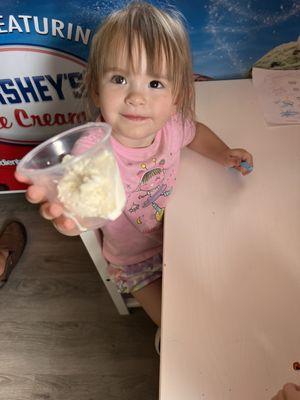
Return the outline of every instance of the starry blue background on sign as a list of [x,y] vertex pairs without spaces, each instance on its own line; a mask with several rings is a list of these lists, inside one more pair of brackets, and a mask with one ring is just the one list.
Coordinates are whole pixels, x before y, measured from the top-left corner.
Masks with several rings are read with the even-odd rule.
[[[172,6],[180,10],[185,17],[187,27],[190,37],[195,72],[218,79],[245,77],[254,62],[277,45],[296,40],[300,32],[300,0],[274,0],[270,1],[252,0],[179,0],[175,1],[152,1],[153,4],[163,7]],[[1,6],[2,23],[6,20],[8,14],[17,15],[34,15],[62,20],[65,24],[69,22],[94,31],[105,15],[113,10],[123,6],[126,1],[118,0],[113,1],[81,0],[46,0],[38,3],[34,0],[1,0]],[[88,57],[88,46],[58,37],[50,37],[50,35],[26,34],[15,31],[13,33],[0,35],[0,45],[21,43],[45,46],[65,51],[84,59]],[[4,25],[0,28],[5,29]]]

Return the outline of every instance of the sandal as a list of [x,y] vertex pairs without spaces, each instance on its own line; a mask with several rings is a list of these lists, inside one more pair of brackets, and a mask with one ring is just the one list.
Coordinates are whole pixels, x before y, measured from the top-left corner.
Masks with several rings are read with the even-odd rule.
[[0,288],[4,286],[10,274],[18,262],[24,250],[27,241],[27,237],[26,232],[24,225],[17,221],[11,221],[5,224],[0,234],[0,250],[7,250],[9,254],[6,260],[4,270],[0,276]]

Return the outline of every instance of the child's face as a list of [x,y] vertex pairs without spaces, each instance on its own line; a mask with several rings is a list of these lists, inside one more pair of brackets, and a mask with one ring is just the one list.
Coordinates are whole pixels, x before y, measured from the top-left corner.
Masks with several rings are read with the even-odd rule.
[[129,147],[145,147],[150,145],[153,141],[157,132],[162,128],[171,115],[177,112],[172,93],[172,83],[166,77],[166,67],[162,68],[161,76],[149,76],[147,72],[147,64],[145,50],[141,54],[133,53],[135,59],[140,61],[140,69],[136,68],[136,72],[130,71],[126,63],[126,57],[117,65],[111,66],[110,70],[106,72],[98,87],[98,93],[94,95],[95,104],[100,110],[105,121],[112,126],[112,135],[122,144]]

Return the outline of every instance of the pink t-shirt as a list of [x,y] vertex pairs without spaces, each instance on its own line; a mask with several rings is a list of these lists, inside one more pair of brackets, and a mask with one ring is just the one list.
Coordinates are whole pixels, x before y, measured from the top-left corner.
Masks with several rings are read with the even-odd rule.
[[[134,264],[146,260],[154,255],[162,252],[163,224],[163,216],[166,205],[174,189],[180,157],[180,150],[193,140],[195,133],[195,123],[187,120],[183,124],[181,118],[177,115],[170,118],[165,125],[157,134],[152,144],[144,148],[127,148],[111,137],[111,142],[115,157],[117,161],[126,194],[126,204],[122,214],[114,221],[109,222],[102,228],[103,236],[103,255],[110,262],[120,265]],[[87,136],[79,142],[81,150],[92,145],[93,140]]]

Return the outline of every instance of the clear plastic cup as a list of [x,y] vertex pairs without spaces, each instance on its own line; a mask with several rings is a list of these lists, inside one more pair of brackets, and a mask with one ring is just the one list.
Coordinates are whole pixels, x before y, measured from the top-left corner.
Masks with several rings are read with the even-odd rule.
[[99,228],[109,221],[117,218],[122,212],[125,202],[125,193],[116,161],[113,154],[110,142],[111,128],[108,124],[100,123],[88,123],[66,131],[49,139],[35,148],[24,157],[17,166],[18,173],[29,178],[33,184],[44,187],[48,202],[60,203],[64,209],[64,215],[74,220],[78,228],[82,231]]

